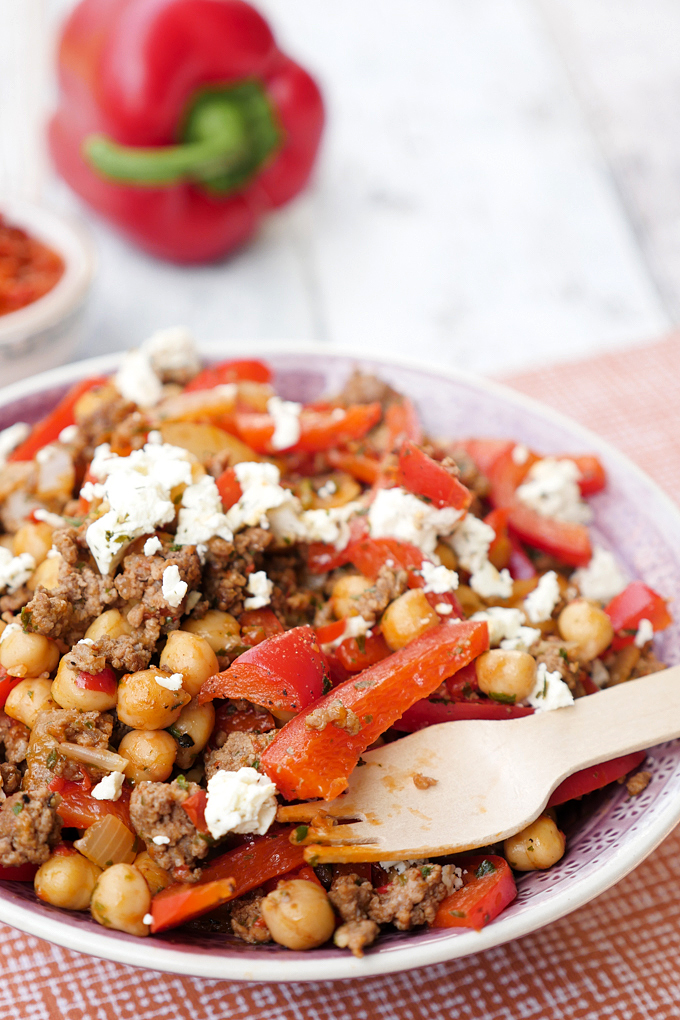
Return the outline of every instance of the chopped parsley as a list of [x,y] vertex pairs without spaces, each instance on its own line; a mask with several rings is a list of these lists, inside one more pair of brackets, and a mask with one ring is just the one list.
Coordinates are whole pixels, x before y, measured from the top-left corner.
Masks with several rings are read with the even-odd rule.
[[493,862],[487,859],[484,859],[475,871],[475,876],[480,879],[487,875],[494,873],[497,869]]
[[489,697],[494,701],[503,704],[514,705],[516,701],[516,694],[509,694],[498,692],[489,692]]
[[15,815],[18,815],[23,809],[23,802],[19,802],[14,804],[12,810]]

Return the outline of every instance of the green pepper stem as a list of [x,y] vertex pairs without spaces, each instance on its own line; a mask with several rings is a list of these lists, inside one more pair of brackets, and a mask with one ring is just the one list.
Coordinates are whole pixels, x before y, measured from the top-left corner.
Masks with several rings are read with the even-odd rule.
[[185,118],[181,142],[175,145],[156,147],[140,147],[121,145],[103,135],[91,135],[84,142],[83,151],[86,161],[101,175],[117,183],[145,187],[163,187],[185,182],[201,183],[209,190],[222,193],[236,190],[254,176],[280,142],[280,133],[268,100],[261,86],[255,82],[245,82],[230,88],[203,92],[191,106]]

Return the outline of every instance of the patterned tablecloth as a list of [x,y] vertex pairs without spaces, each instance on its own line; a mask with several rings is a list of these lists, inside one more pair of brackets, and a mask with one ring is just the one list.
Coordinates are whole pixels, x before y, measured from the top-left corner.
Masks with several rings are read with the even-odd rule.
[[[429,968],[358,982],[323,982],[300,985],[237,984],[171,976],[122,966],[79,955],[0,925],[0,1020],[218,1020],[437,1020],[454,1016],[463,1020],[607,1020],[659,1020],[680,1015],[680,925],[677,920],[676,894],[680,884],[680,829],[619,885],[569,916],[532,935],[479,955]],[[514,387],[571,415],[613,442],[647,470],[675,499],[680,501],[680,386],[673,369],[680,364],[680,338],[670,338],[654,345],[506,379]]]

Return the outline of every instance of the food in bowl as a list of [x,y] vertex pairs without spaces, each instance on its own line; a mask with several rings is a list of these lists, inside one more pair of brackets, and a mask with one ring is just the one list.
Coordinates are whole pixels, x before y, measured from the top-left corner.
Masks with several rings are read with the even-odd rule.
[[[371,377],[354,376],[340,395],[303,407],[275,396],[266,364],[242,360],[202,369],[185,335],[176,330],[158,335],[127,357],[117,377],[81,383],[11,454],[0,475],[6,592],[0,604],[7,625],[0,642],[5,702],[3,783],[7,797],[0,812],[0,861],[4,877],[34,880],[39,897],[64,909],[87,910],[103,925],[142,936],[191,921],[257,944],[272,940],[299,950],[331,939],[360,955],[384,925],[482,927],[515,896],[513,872],[550,866],[564,853],[564,838],[552,811],[506,843],[463,858],[376,864],[352,862],[315,866],[315,845],[324,841],[330,823],[321,810],[310,826],[286,826],[275,820],[281,801],[337,796],[369,745],[433,723],[458,718],[504,718],[569,705],[573,699],[659,668],[649,642],[670,620],[663,598],[639,582],[628,583],[604,549],[591,554],[585,498],[605,486],[605,475],[595,457],[542,457],[511,440],[425,438],[410,400]],[[642,753],[573,776],[552,795],[553,806],[627,775],[641,765]],[[381,697],[381,678],[417,667],[422,685],[408,681],[387,705]],[[437,657],[450,641],[461,649],[451,670],[440,672]],[[642,789],[648,776],[639,771],[630,779],[631,793]],[[426,798],[428,775],[413,777]]]
[[0,213],[0,315],[5,315],[33,303],[50,291],[62,277],[65,269],[64,261],[58,253],[20,227],[10,224]]

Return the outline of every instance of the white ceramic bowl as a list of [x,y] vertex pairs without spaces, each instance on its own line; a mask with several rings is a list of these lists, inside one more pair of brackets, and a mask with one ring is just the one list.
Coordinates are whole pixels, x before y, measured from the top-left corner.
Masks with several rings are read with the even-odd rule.
[[[69,948],[126,964],[205,977],[257,981],[290,981],[356,978],[426,965],[475,953],[524,935],[572,911],[613,885],[643,860],[680,821],[680,741],[651,750],[652,783],[640,796],[630,799],[620,785],[591,801],[591,808],[570,833],[567,854],[552,870],[520,876],[518,898],[500,917],[481,931],[423,930],[387,933],[361,960],[333,948],[298,954],[273,946],[252,947],[223,935],[208,936],[181,929],[142,940],[100,927],[87,915],[62,912],[36,900],[31,885],[0,882],[0,920]],[[212,344],[205,352],[215,358],[265,355],[276,370],[276,384],[284,397],[306,401],[339,387],[355,364],[377,373],[415,400],[428,432],[450,436],[479,435],[512,437],[544,452],[596,452],[602,459],[610,477],[607,491],[593,498],[595,539],[615,550],[630,575],[642,578],[680,606],[680,513],[662,491],[633,464],[599,438],[547,408],[498,385],[441,367],[428,367],[394,359],[381,359],[327,346],[283,343]],[[105,357],[69,365],[0,390],[0,429],[19,419],[32,421],[45,412],[75,379],[114,370],[118,357]],[[680,628],[676,623],[657,640],[657,652],[670,663],[680,662]]]
[[0,317],[0,379],[6,384],[63,363],[73,352],[82,338],[83,320],[86,300],[96,266],[96,259],[92,243],[83,227],[43,207],[24,202],[2,201],[0,208],[8,223],[22,228],[60,254],[65,262],[65,271],[55,287],[35,302]]

